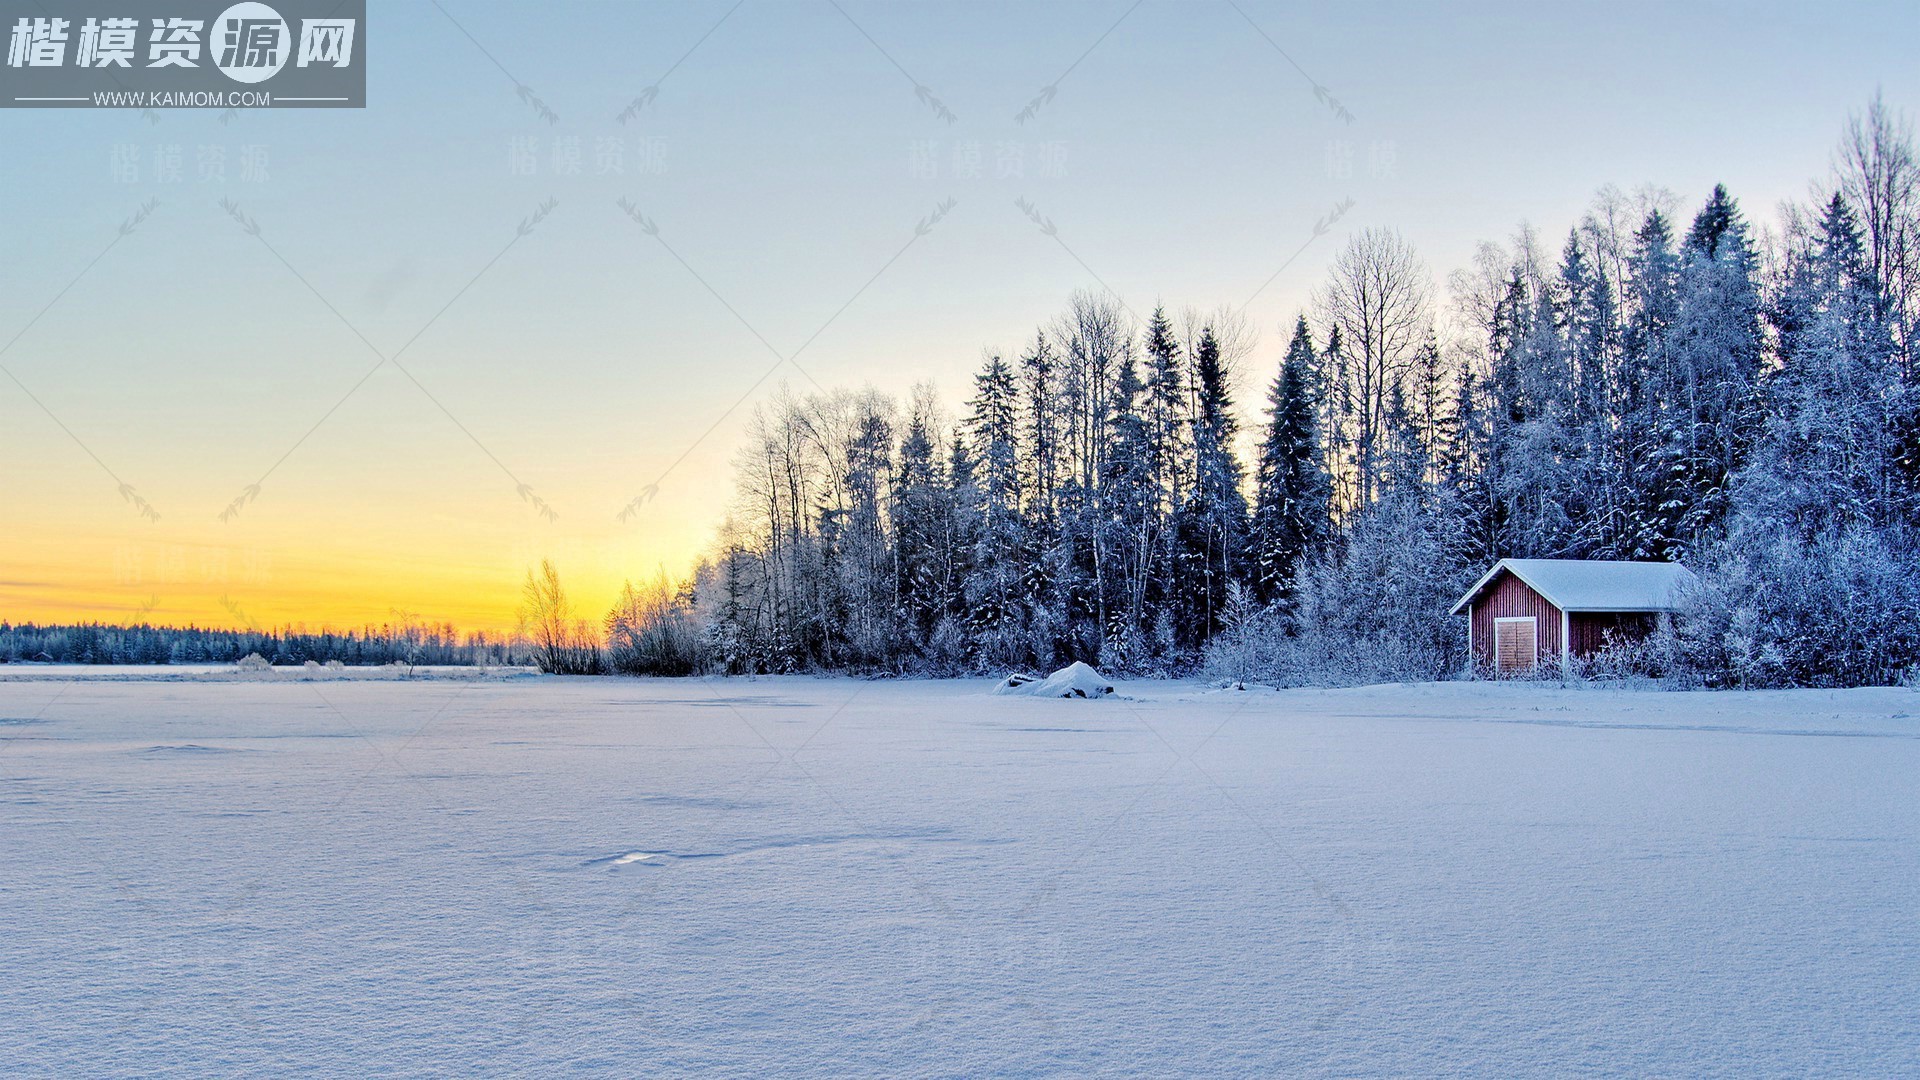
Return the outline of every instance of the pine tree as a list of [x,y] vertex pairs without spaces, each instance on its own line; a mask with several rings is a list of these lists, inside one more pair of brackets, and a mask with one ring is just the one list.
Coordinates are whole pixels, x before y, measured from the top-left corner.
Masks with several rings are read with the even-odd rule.
[[1243,468],[1233,447],[1239,433],[1218,343],[1211,326],[1204,328],[1194,350],[1195,414],[1191,423],[1194,473],[1189,494],[1181,510],[1179,525],[1178,586],[1174,594],[1181,612],[1177,624],[1183,646],[1198,648],[1221,627],[1231,588],[1243,580],[1243,551],[1248,527]]
[[1666,388],[1666,405],[1678,442],[1675,487],[1691,495],[1676,527],[1677,552],[1683,555],[1703,549],[1721,534],[1729,507],[1731,479],[1745,459],[1758,417],[1756,389],[1764,342],[1756,263],[1743,216],[1723,186],[1716,185],[1708,202],[1696,217],[1683,250],[1678,287],[1680,301],[1672,333],[1672,377]]
[[1021,664],[1027,660],[1022,639],[1024,580],[1027,571],[1026,530],[1021,511],[1022,491],[1020,471],[1018,391],[1012,369],[995,354],[976,377],[976,389],[967,426],[977,456],[977,528],[966,595],[972,622],[983,657],[991,662]]
[[1349,361],[1338,323],[1329,328],[1326,344],[1317,363],[1313,394],[1317,407],[1324,468],[1330,480],[1331,510],[1336,518],[1351,512],[1357,503],[1352,472],[1347,466],[1350,456],[1350,441],[1347,436],[1349,422],[1355,410],[1348,371]]
[[1026,428],[1026,446],[1029,462],[1028,474],[1032,482],[1031,513],[1036,520],[1051,523],[1055,520],[1059,446],[1057,436],[1059,404],[1057,392],[1058,359],[1045,334],[1036,334],[1034,346],[1019,358],[1027,405]]
[[1837,194],[1826,205],[1809,249],[1796,260],[1780,306],[1781,364],[1766,388],[1768,418],[1765,431],[1740,482],[1741,511],[1748,531],[1763,524],[1804,542],[1854,526],[1882,527],[1904,521],[1906,504],[1896,480],[1903,398],[1892,361],[1892,338],[1876,311],[1875,284],[1864,256],[1857,218]]
[[1250,557],[1252,582],[1256,598],[1265,605],[1284,600],[1290,593],[1296,571],[1304,559],[1324,543],[1330,527],[1330,485],[1322,455],[1316,390],[1318,363],[1306,318],[1298,316],[1291,342],[1268,395],[1268,423],[1258,459]]
[[964,629],[971,613],[967,595],[973,579],[976,546],[981,532],[981,498],[975,458],[963,433],[956,430],[952,435],[948,451],[945,532],[939,545],[944,563],[942,577],[944,586],[942,623],[936,630],[936,639],[945,642],[944,657],[949,660],[970,659],[971,644]]
[[1148,463],[1158,501],[1158,512],[1164,521],[1184,495],[1184,464],[1189,460],[1186,443],[1188,388],[1174,331],[1163,307],[1156,307],[1148,326],[1145,347],[1147,367],[1140,412],[1148,434]]
[[898,607],[909,650],[924,652],[942,615],[944,561],[941,543],[946,527],[943,519],[948,511],[948,490],[944,468],[936,456],[929,420],[922,409],[915,409],[900,447],[898,477],[891,514],[895,555],[895,587],[900,598]]
[[837,586],[832,614],[824,636],[830,642],[840,638],[847,655],[838,662],[864,668],[888,663],[892,658],[899,628],[894,616],[899,607],[898,577],[885,509],[893,496],[892,430],[889,421],[871,403],[857,422],[855,437],[848,444],[843,485],[847,505],[836,513],[837,531],[822,530]]
[[1100,484],[1105,517],[1101,530],[1106,563],[1113,569],[1107,580],[1107,625],[1102,628],[1102,663],[1121,671],[1144,659],[1149,593],[1160,545],[1158,495],[1154,485],[1151,432],[1138,406],[1143,390],[1131,354],[1121,359],[1110,403],[1108,448],[1103,460]]
[[1707,202],[1697,214],[1689,230],[1685,245],[1689,250],[1701,253],[1710,259],[1716,256],[1720,240],[1731,231],[1739,238],[1744,238],[1745,227],[1736,204],[1729,196],[1723,184],[1716,184]]
[[1534,474],[1528,441],[1543,412],[1532,362],[1538,354],[1535,326],[1538,309],[1526,275],[1518,265],[1508,271],[1504,293],[1494,306],[1488,344],[1491,368],[1486,390],[1489,400],[1485,420],[1487,435],[1482,478],[1491,502],[1485,524],[1490,531],[1490,544],[1498,557],[1535,555],[1535,530],[1531,500],[1538,493],[1529,486]]
[[1440,464],[1442,490],[1459,520],[1460,557],[1470,565],[1487,565],[1503,556],[1500,544],[1504,524],[1500,519],[1500,508],[1488,483],[1487,464],[1493,439],[1489,417],[1492,410],[1485,385],[1467,357],[1462,357],[1454,384],[1454,402]]
[[1569,479],[1581,494],[1568,543],[1568,553],[1577,557],[1607,557],[1614,554],[1612,540],[1625,513],[1618,496],[1624,471],[1614,420],[1620,359],[1618,315],[1611,279],[1590,257],[1579,229],[1571,230],[1563,252],[1560,279],[1565,298],[1565,349],[1571,377],[1571,402],[1567,425],[1580,457]]
[[1690,495],[1680,484],[1685,475],[1684,423],[1678,423],[1670,407],[1676,381],[1670,334],[1679,311],[1679,264],[1666,218],[1655,209],[1636,233],[1630,260],[1621,393],[1617,407],[1620,441],[1623,514],[1613,546],[1616,556],[1634,559],[1666,559],[1676,554]]
[[1149,321],[1145,345],[1145,371],[1136,409],[1145,434],[1143,454],[1147,516],[1143,524],[1147,550],[1139,605],[1143,632],[1151,635],[1155,654],[1175,643],[1169,639],[1174,617],[1172,598],[1180,590],[1176,515],[1191,484],[1190,389],[1178,339],[1163,307],[1156,307]]
[[1063,527],[1061,500],[1061,430],[1070,425],[1060,386],[1060,360],[1046,334],[1041,331],[1020,359],[1021,385],[1025,395],[1024,454],[1028,494],[1026,514],[1032,566],[1025,582],[1024,605],[1029,613],[1029,648],[1043,667],[1052,667],[1063,651],[1073,654],[1071,622],[1079,574],[1073,546]]

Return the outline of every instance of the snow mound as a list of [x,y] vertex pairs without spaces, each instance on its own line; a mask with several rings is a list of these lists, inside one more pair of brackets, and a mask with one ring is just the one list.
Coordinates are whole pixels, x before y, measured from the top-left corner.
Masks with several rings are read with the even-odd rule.
[[995,688],[994,694],[1058,698],[1097,698],[1113,696],[1115,688],[1113,684],[1084,662],[1077,661],[1043,679],[1037,676],[1017,674],[1010,676]]

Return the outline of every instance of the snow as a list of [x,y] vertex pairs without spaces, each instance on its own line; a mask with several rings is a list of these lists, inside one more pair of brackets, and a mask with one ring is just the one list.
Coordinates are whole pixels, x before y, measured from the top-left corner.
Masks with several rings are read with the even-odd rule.
[[995,687],[994,694],[1051,698],[1095,699],[1115,694],[1114,685],[1091,666],[1081,661],[1076,661],[1043,679],[1022,675],[1011,676]]
[[0,682],[0,1063],[27,1074],[327,1074],[1234,1075],[1910,1075],[1920,1072],[1920,802],[1920,696],[1905,690],[1688,694],[1479,683],[1242,693],[1199,684],[1127,682],[1099,716],[1057,702],[993,696],[983,681],[488,679],[242,681],[209,677],[168,682],[45,678]]
[[1459,615],[1502,568],[1510,571],[1561,610],[1572,612],[1642,611],[1674,611],[1677,590],[1695,576],[1683,566],[1672,563],[1598,560],[1502,559],[1454,606],[1454,613]]

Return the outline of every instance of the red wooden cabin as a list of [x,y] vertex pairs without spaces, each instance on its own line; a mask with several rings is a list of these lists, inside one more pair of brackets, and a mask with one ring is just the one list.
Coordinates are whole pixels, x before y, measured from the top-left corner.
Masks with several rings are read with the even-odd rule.
[[1563,662],[1597,652],[1611,640],[1634,640],[1650,634],[1661,616],[1675,611],[1677,589],[1693,575],[1675,563],[1588,560],[1502,559],[1455,604],[1452,614],[1467,614],[1469,654],[1476,669],[1503,674],[1529,671],[1543,663]]

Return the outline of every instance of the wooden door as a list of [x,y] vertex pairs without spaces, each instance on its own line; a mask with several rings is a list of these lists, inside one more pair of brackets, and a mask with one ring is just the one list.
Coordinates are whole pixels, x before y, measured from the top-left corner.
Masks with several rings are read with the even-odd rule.
[[1535,616],[1496,618],[1494,626],[1496,671],[1502,673],[1532,670],[1537,661],[1537,622]]

